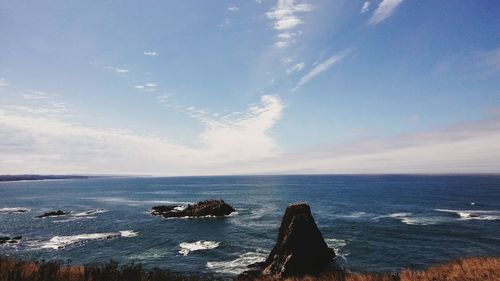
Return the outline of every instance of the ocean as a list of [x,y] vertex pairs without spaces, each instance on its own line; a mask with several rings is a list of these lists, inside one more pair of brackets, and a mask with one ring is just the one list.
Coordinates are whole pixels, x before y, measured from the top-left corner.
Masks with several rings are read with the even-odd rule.
[[[206,273],[231,277],[243,271],[247,265],[265,259],[275,242],[282,216],[287,205],[300,201],[310,204],[313,215],[326,241],[337,252],[337,263],[352,271],[394,271],[404,268],[420,268],[461,257],[474,256],[500,256],[500,176],[439,176],[385,175],[375,176],[303,175],[297,176],[259,176],[103,178],[11,182],[0,182],[0,236],[23,236],[19,244],[0,244],[0,254],[26,259],[70,261],[74,264],[103,262],[112,259],[121,263],[140,262],[147,268],[158,267],[184,272]],[[210,198],[223,199],[238,211],[224,218],[168,219],[149,215],[152,206],[164,204],[187,204]],[[38,219],[34,217],[47,211],[60,210],[72,212],[64,216]]]

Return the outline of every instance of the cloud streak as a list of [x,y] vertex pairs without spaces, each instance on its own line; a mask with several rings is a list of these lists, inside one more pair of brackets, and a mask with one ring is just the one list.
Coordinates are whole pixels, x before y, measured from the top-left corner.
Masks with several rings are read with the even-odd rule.
[[393,15],[397,8],[403,1],[404,0],[383,0],[378,6],[375,11],[371,18],[369,19],[368,23],[372,25],[374,25],[378,24]]
[[312,10],[312,5],[305,3],[298,3],[294,0],[278,0],[276,7],[271,11],[266,13],[267,17],[273,21],[273,28],[279,32],[277,36],[278,40],[274,45],[279,48],[284,48],[288,46],[293,42],[295,37],[300,33],[294,30],[296,27],[304,23],[302,19],[298,14],[308,12]]
[[370,9],[370,3],[369,1],[365,1],[363,4],[363,5],[360,12],[363,13],[365,13],[369,11]]
[[325,71],[326,71],[349,55],[350,51],[351,50],[343,50],[315,66],[312,70],[301,78],[297,84],[295,89],[297,89],[310,81],[315,77],[321,73]]
[[155,51],[144,51],[143,54],[147,56],[156,56],[159,54]]

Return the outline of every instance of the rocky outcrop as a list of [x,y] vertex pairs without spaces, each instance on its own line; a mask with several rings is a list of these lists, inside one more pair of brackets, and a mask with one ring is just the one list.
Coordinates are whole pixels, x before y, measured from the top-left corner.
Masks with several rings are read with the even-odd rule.
[[331,266],[335,257],[334,250],[328,247],[312,216],[309,205],[302,203],[296,203],[287,207],[279,231],[277,242],[267,259],[263,262],[249,266],[252,270],[245,272],[239,279],[244,281],[248,277],[255,277],[261,275],[266,275],[275,278],[279,278],[295,276],[312,275],[318,274],[332,268]]
[[3,236],[5,237],[0,237],[0,244],[4,244],[9,243],[9,244],[18,243],[22,238],[22,236],[9,237]]
[[166,205],[156,206],[152,208],[151,214],[168,218],[175,217],[197,217],[220,216],[226,216],[230,214],[236,210],[222,200],[215,200],[211,199],[209,200],[201,201],[196,204],[184,206],[182,205]]
[[56,210],[58,211],[53,211],[47,212],[41,215],[37,216],[37,218],[43,218],[48,217],[59,216],[66,215],[67,213],[60,210]]

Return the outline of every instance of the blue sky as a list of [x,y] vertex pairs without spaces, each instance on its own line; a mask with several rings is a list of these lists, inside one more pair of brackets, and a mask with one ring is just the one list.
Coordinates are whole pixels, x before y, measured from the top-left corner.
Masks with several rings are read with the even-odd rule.
[[235,1],[60,1],[0,1],[0,173],[96,173],[182,175],[286,173],[429,173],[500,172],[500,6],[494,1],[431,1],[421,0],[325,1],[255,0]]

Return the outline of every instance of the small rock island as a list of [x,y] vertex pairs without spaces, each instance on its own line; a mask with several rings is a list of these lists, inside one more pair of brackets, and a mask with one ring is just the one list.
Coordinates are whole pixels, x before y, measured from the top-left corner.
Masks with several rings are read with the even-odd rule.
[[188,204],[187,206],[181,205],[164,205],[156,206],[152,207],[151,215],[162,216],[166,218],[185,217],[205,217],[214,216],[216,217],[229,215],[236,210],[222,200],[208,199],[210,200],[201,201],[196,204]]
[[238,280],[251,280],[258,279],[262,276],[267,276],[278,279],[290,277],[299,277],[305,275],[313,275],[321,273],[333,268],[333,261],[336,256],[334,250],[328,247],[312,216],[309,205],[302,203],[296,203],[288,206],[282,220],[276,244],[267,258],[264,262],[249,265],[250,270],[245,272],[238,277]]
[[50,217],[66,215],[68,213],[60,210],[56,210],[58,211],[53,211],[47,212],[41,215],[37,216],[37,218],[41,218]]

